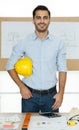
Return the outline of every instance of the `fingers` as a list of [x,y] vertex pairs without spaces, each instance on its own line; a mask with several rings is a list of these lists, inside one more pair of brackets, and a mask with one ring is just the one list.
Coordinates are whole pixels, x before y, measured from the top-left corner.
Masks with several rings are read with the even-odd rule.
[[25,95],[26,97],[26,99],[28,99],[32,97],[32,93],[30,91]]
[[27,88],[25,87],[23,90],[22,88],[20,92],[22,96],[22,98],[27,99],[31,98],[32,96],[32,95],[31,91]]
[[60,107],[60,103],[57,101],[55,101],[54,105],[52,107],[53,110],[55,110],[59,108]]
[[59,93],[58,93],[53,97],[55,100],[55,101],[52,107],[53,110],[57,109],[61,106],[63,99],[63,95],[62,95]]
[[29,91],[31,90],[27,91],[28,92],[24,93],[25,94],[21,96],[25,99],[28,99],[32,97],[32,93]]

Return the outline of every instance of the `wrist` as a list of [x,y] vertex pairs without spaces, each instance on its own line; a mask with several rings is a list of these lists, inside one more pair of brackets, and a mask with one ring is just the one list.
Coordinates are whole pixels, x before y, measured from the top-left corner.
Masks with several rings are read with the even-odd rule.
[[18,85],[19,89],[23,88],[24,84],[23,82],[19,82]]
[[60,89],[58,93],[62,95],[64,94],[64,91],[60,91]]

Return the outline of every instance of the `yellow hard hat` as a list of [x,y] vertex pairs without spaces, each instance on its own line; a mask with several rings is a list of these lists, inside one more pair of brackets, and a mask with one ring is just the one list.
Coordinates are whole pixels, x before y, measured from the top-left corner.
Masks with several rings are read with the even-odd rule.
[[25,58],[20,59],[15,63],[14,68],[17,73],[24,76],[28,77],[32,75],[32,60],[30,58],[26,57],[23,57]]

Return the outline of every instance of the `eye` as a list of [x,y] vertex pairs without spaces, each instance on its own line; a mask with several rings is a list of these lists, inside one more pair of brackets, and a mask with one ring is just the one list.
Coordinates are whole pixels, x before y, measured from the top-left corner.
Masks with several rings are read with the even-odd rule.
[[36,16],[35,18],[38,20],[42,19],[41,18],[41,16]]
[[44,16],[43,18],[44,20],[48,20],[50,18],[48,16]]
[[49,19],[49,16],[35,16],[36,21],[37,20],[42,20],[40,19],[47,20]]

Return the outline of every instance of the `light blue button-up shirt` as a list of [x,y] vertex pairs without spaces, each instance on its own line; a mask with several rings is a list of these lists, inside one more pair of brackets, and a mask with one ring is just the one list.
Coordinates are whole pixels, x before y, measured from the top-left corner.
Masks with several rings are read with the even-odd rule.
[[26,77],[23,78],[23,82],[32,88],[37,89],[41,89],[43,90],[48,89],[56,85],[57,82],[56,71],[62,72],[66,72],[67,71],[66,64],[66,51],[63,42],[50,34],[43,40],[39,39],[35,33],[33,33],[23,40],[18,43],[13,49],[11,56],[7,64],[6,69],[9,70],[14,68],[14,65],[18,59],[19,59],[23,56],[28,57],[32,59],[33,69],[33,73],[30,77],[26,78]]

